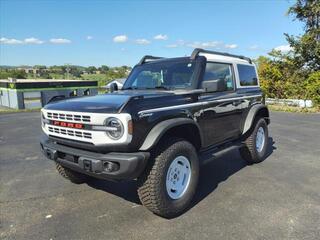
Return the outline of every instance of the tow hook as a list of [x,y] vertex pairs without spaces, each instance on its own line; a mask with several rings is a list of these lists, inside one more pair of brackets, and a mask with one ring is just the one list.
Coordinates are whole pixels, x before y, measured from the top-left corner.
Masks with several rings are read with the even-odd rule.
[[52,149],[48,148],[45,147],[43,150],[45,154],[47,157],[48,158],[52,160],[56,160],[57,158],[57,151]]

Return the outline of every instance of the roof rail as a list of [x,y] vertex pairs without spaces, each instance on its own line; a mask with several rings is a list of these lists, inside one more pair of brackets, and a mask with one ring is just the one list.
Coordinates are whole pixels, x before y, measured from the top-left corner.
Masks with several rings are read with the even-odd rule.
[[149,55],[145,55],[140,61],[138,64],[139,65],[140,65],[144,64],[147,60],[151,60],[162,59],[162,57],[158,57]]
[[195,48],[191,55],[191,59],[195,59],[200,53],[205,53],[217,55],[224,56],[233,57],[241,59],[246,60],[251,64],[252,64],[252,60],[249,58],[241,55],[237,55],[221,52],[205,50],[200,48],[196,48],[196,50]]

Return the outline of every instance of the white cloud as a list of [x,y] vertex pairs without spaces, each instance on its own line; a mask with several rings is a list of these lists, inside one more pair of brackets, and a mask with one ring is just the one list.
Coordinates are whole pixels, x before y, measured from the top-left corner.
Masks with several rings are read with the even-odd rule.
[[24,39],[24,43],[29,44],[42,44],[45,42],[43,41],[33,37],[29,38]]
[[195,42],[194,42],[186,44],[186,46],[194,48],[216,48],[220,46],[221,44],[222,43],[218,41],[202,42],[197,41]]
[[62,38],[54,38],[49,40],[51,41],[50,42],[54,44],[67,44],[71,43],[71,40]]
[[143,45],[147,45],[151,43],[149,40],[145,39],[137,39],[134,41],[138,44]]
[[155,38],[153,39],[158,40],[167,40],[168,38],[168,36],[164,34],[159,34],[153,37]]
[[225,46],[224,47],[228,49],[234,49],[238,47],[238,45],[236,44],[225,44]]
[[288,52],[293,49],[289,46],[291,45],[281,45],[279,46],[274,48],[275,50],[283,52]]
[[94,38],[91,36],[87,36],[86,39],[88,40],[92,40]]
[[122,43],[127,42],[128,38],[126,35],[117,35],[119,36],[116,36],[113,38],[113,42],[118,43]]
[[23,41],[15,39],[11,38],[13,39],[10,39],[2,37],[1,39],[0,37],[0,43],[3,44],[14,45],[19,44],[23,44]]

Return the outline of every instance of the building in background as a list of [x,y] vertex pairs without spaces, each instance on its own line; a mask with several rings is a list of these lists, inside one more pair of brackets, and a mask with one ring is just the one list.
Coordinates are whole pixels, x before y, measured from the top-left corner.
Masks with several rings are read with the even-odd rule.
[[52,98],[57,97],[70,97],[90,95],[96,95],[98,92],[98,85],[97,81],[77,80],[63,80],[41,79],[12,79],[8,80],[0,80],[0,106],[17,109],[25,109],[40,108],[49,102]]

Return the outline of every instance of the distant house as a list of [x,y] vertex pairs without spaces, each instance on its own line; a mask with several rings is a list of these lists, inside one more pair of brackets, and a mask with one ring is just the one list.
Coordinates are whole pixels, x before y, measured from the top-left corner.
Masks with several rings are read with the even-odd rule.
[[118,87],[118,89],[122,89],[123,86],[126,79],[124,78],[118,78],[120,79],[115,79],[109,83],[105,86],[106,89],[110,89],[110,87],[112,83],[116,83]]

